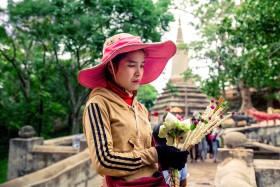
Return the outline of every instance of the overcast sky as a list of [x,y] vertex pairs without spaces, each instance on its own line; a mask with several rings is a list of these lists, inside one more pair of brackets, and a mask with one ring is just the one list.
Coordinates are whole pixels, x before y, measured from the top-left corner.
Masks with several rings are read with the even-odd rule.
[[[173,13],[175,17],[175,21],[170,24],[170,31],[164,34],[163,38],[162,36],[162,41],[169,40],[176,42],[177,33],[179,24],[179,16],[181,20],[181,25],[182,29],[184,42],[188,44],[192,41],[200,39],[199,38],[199,37],[196,32],[196,31],[193,26],[190,25],[190,22],[194,22],[195,20],[193,16],[189,14],[187,14],[181,11],[175,10],[177,11],[173,11]],[[172,58],[168,63],[165,69],[163,74],[157,79],[154,82],[150,83],[157,89],[159,93],[161,93],[163,88],[164,88],[169,79],[171,74],[172,64]],[[202,61],[199,61],[195,59],[190,59],[189,64],[189,69],[190,67],[193,71],[193,72],[198,74],[203,78],[207,78],[208,76],[208,69],[206,68],[201,68],[205,67],[206,63]],[[193,51],[189,51],[189,55],[193,55]],[[197,69],[196,67],[201,67],[199,68]]]

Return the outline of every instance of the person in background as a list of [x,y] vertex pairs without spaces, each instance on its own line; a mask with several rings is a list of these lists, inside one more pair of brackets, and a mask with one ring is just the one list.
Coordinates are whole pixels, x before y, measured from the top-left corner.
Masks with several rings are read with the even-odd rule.
[[102,62],[96,66],[79,71],[78,78],[79,83],[85,87],[92,89],[85,107],[83,117],[83,129],[93,167],[97,173],[103,176],[103,187],[126,186],[143,186],[147,187],[158,186],[166,187],[167,185],[162,174],[158,169],[158,164],[164,169],[171,167],[177,169],[182,169],[185,165],[187,158],[188,152],[169,146],[153,146],[151,125],[148,119],[148,111],[144,106],[137,101],[137,89],[140,84],[148,84],[157,78],[162,72],[168,61],[176,53],[176,45],[171,41],[146,44],[142,42],[140,37],[125,33],[120,33],[109,38],[104,42],[103,51]]
[[218,147],[219,149],[221,145],[220,141],[221,143],[221,135],[223,134],[223,130],[220,124],[218,127],[214,128],[211,134],[213,139],[212,141],[213,149],[213,154],[214,152],[213,156],[214,162],[218,162]]
[[206,137],[204,137],[198,144],[198,158],[202,161],[204,161],[207,157],[208,147],[206,139]]
[[[198,158],[199,158],[199,154],[198,150],[199,150],[198,144],[196,144],[192,146],[190,150],[190,156],[191,160],[190,161],[191,163],[196,162],[197,162]],[[192,116],[191,121],[193,122],[198,119],[199,115],[199,112],[198,111],[194,111],[194,112]]]
[[[156,145],[160,145],[165,146],[166,144],[166,140],[165,138],[161,138],[158,136],[160,127],[163,123],[162,122],[160,123],[154,127],[153,132],[153,137],[155,141]],[[180,170],[179,171],[180,187],[186,187],[187,185],[187,177],[188,171],[187,164],[185,164],[185,167]],[[162,171],[167,184],[171,185],[170,180],[170,178],[168,170],[164,170]]]
[[213,158],[213,144],[212,146],[213,142],[212,144],[213,137],[212,139],[212,134],[211,133],[207,135],[206,138],[207,143],[208,147],[208,150],[209,158]]
[[184,117],[179,113],[175,113],[175,115],[177,118],[178,119],[181,121],[185,120],[184,119]]

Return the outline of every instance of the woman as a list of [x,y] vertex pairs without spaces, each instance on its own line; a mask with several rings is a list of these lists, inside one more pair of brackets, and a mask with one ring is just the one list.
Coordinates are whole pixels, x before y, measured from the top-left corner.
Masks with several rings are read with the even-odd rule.
[[178,169],[183,168],[187,158],[187,152],[182,152],[175,148],[167,146],[152,147],[152,132],[150,124],[148,120],[148,112],[144,106],[137,101],[136,97],[137,93],[137,89],[140,84],[147,84],[154,80],[160,75],[169,59],[176,53],[176,47],[173,42],[169,41],[158,43],[144,44],[139,37],[124,33],[113,36],[106,40],[103,49],[102,63],[94,67],[80,71],[78,75],[79,82],[84,86],[93,89],[86,104],[83,117],[83,127],[85,136],[88,144],[90,156],[94,167],[97,173],[105,176],[103,186],[166,186],[164,179],[158,169],[157,162],[164,169],[171,167]]

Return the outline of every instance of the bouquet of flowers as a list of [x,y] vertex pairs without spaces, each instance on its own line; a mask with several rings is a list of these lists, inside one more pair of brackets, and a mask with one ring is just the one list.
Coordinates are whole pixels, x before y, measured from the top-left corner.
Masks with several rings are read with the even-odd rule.
[[[192,121],[189,119],[183,121],[179,121],[175,116],[170,113],[167,113],[165,120],[163,124],[160,128],[158,136],[161,138],[166,138],[167,142],[167,145],[172,146],[179,148],[183,151],[190,150],[192,146],[200,142],[202,139],[204,137],[211,132],[214,128],[218,126],[233,115],[234,115],[234,112],[228,113],[225,117],[223,113],[227,110],[227,102],[222,98],[218,99],[220,100],[214,101],[216,100],[211,100],[205,111],[196,120]],[[171,168],[169,171],[171,179],[171,187],[179,187],[179,183],[178,170]],[[178,146],[181,141],[183,143],[181,147]]]

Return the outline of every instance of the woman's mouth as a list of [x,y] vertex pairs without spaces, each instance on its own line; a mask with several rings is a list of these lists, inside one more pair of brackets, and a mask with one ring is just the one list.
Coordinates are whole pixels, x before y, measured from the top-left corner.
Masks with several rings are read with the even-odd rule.
[[139,81],[141,80],[135,80],[131,82],[137,83],[141,82]]

